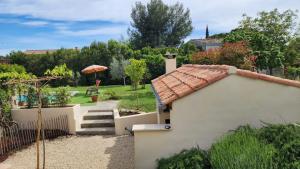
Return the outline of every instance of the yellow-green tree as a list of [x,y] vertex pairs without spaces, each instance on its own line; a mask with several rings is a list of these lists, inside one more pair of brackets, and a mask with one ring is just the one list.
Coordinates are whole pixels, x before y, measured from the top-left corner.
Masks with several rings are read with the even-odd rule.
[[130,59],[130,63],[125,69],[125,73],[130,77],[131,81],[131,83],[133,90],[137,90],[138,86],[140,82],[143,78],[144,75],[146,71],[146,64],[145,60],[141,59],[142,60]]

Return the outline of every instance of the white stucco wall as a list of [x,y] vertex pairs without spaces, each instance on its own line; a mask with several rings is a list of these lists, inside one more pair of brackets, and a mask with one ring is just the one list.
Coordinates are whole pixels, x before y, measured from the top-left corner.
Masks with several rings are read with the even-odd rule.
[[153,124],[157,123],[157,113],[144,113],[140,114],[127,116],[123,116],[121,117],[117,115],[114,116],[115,127],[115,131],[116,135],[120,135],[129,134],[127,130],[125,130],[125,128],[130,129],[132,129],[132,126],[136,124]]
[[255,127],[261,126],[261,121],[272,123],[283,123],[300,122],[300,88],[277,84],[260,80],[256,80],[235,75],[230,76],[206,87],[200,90],[173,102],[170,114],[172,128],[168,131],[139,131],[135,132],[135,163],[136,169],[154,169],[156,164],[156,159],[169,156],[179,152],[183,149],[199,145],[202,148],[207,149],[218,138],[228,131],[236,128],[241,125],[249,124]]
[[[80,127],[79,120],[81,116],[80,115],[80,106],[79,104],[77,105],[71,105],[67,107],[58,107],[46,108],[42,108],[42,115],[43,119],[49,119],[57,117],[61,115],[67,115],[68,119],[68,123],[69,131],[72,134],[76,134],[76,129],[77,131]],[[37,108],[34,108],[30,109],[12,109],[12,117],[14,121],[21,122],[36,121],[37,119],[37,113],[38,109]]]

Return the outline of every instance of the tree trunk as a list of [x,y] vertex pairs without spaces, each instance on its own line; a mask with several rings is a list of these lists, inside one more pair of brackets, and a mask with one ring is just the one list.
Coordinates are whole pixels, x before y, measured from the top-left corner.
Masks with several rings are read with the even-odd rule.
[[272,75],[273,75],[273,68],[271,67],[269,67],[269,74]]
[[126,77],[123,77],[123,85],[126,86]]

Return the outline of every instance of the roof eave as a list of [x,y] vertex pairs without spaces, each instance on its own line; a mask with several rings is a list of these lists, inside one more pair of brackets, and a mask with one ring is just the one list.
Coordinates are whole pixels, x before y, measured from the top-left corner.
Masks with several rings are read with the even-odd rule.
[[166,108],[166,106],[161,100],[152,83],[151,84],[151,88],[154,94],[158,104],[158,109],[159,113],[163,112]]

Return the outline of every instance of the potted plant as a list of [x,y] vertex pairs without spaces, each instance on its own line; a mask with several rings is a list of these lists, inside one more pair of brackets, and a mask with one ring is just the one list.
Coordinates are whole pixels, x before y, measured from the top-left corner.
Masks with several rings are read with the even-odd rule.
[[91,95],[92,102],[97,102],[98,100],[98,95],[94,94],[96,95]]

